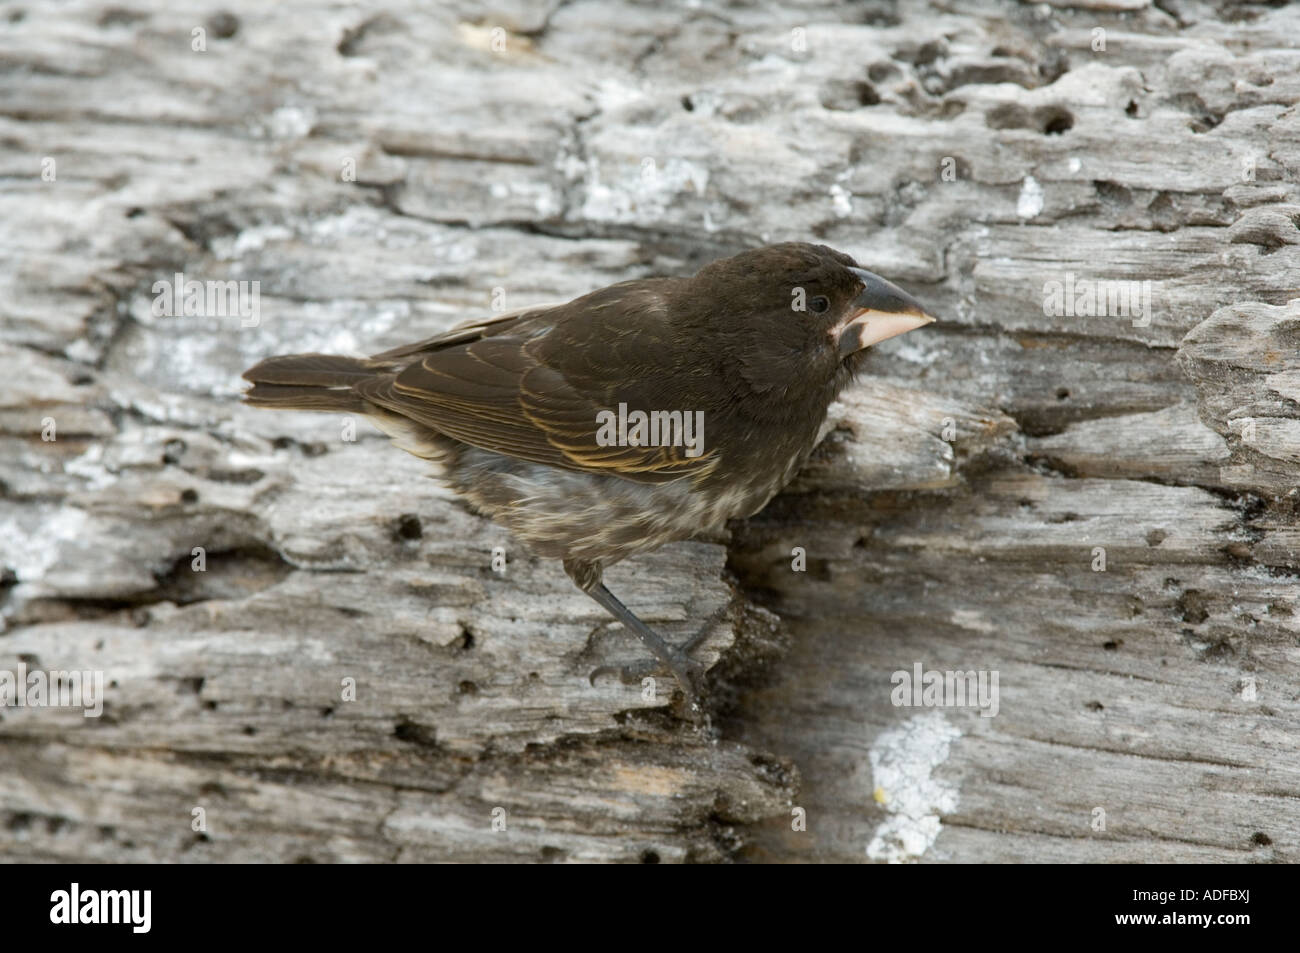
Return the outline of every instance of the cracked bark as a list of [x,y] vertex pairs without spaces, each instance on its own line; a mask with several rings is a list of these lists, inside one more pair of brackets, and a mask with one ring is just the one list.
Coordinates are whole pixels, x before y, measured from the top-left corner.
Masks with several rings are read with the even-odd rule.
[[[0,857],[32,860],[865,860],[1295,860],[1300,857],[1295,500],[1300,453],[1300,230],[1297,8],[1090,2],[1091,9],[1003,4],[725,5],[705,0],[690,12],[621,2],[399,4],[379,15],[299,3],[226,3],[224,13],[138,1],[13,11],[0,32],[0,53],[14,66],[0,90],[0,283],[0,668],[102,669],[110,684],[103,718],[38,708],[0,711]],[[585,682],[590,669],[639,657],[639,649],[548,564],[532,560],[363,424],[350,442],[334,417],[258,414],[236,404],[241,369],[266,354],[295,350],[378,351],[486,311],[498,287],[511,305],[566,298],[627,277],[684,272],[756,242],[812,238],[842,249],[916,292],[945,321],[879,349],[866,380],[834,408],[819,452],[785,494],[722,539],[680,544],[610,571],[611,588],[674,640],[709,617],[713,722],[695,727],[629,685]],[[945,709],[943,759],[889,739],[924,713],[891,704],[891,673],[924,667],[1001,673],[999,716]],[[199,280],[259,280],[262,319],[153,316],[153,284],[179,271]],[[1045,285],[1066,278],[1151,281],[1151,319],[1044,314]],[[941,834],[909,848],[886,825],[921,821],[940,814]],[[885,754],[917,769],[915,791],[885,785]],[[952,803],[926,802],[928,784],[952,789]],[[504,576],[490,570],[494,546],[509,556]]]

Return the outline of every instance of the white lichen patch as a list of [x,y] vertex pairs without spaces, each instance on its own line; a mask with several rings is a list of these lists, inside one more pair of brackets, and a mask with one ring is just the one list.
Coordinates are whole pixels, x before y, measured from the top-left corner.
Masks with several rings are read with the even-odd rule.
[[1022,188],[1017,201],[1017,216],[1023,219],[1031,219],[1036,217],[1041,213],[1044,206],[1044,199],[1042,187],[1032,176],[1026,176],[1022,184]]
[[834,182],[829,188],[829,194],[831,199],[833,211],[837,217],[844,218],[851,217],[853,210],[850,192],[843,186]]
[[872,797],[891,814],[877,829],[866,850],[869,859],[900,863],[919,858],[933,845],[941,829],[941,816],[957,809],[958,793],[956,786],[933,777],[933,771],[947,760],[951,744],[963,734],[948,722],[940,711],[928,711],[880,734],[868,752],[872,773]]

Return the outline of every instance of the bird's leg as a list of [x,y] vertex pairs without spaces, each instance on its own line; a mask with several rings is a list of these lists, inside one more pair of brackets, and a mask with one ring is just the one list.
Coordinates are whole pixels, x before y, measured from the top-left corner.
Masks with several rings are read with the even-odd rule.
[[[691,657],[696,649],[707,640],[712,633],[716,622],[729,608],[725,605],[712,614],[707,622],[692,636],[684,642],[672,649],[674,655],[692,664]],[[649,675],[662,670],[655,661],[647,659],[624,667],[622,671],[625,676],[629,676],[634,680],[638,680],[645,675]]]
[[[601,565],[565,559],[564,564],[566,572],[577,586],[637,636],[661,664],[675,677],[682,689],[690,706],[698,706],[698,685],[703,676],[702,667],[685,653],[701,639],[697,635],[682,649],[674,649],[621,602],[602,582],[603,571]],[[593,680],[608,669],[598,669],[590,676]]]
[[[697,684],[703,673],[702,667],[681,650],[674,649],[633,613],[601,583],[587,592],[590,596],[639,637],[656,659],[676,678],[691,705],[698,704],[698,693]],[[593,678],[602,672],[598,670],[593,673]]]

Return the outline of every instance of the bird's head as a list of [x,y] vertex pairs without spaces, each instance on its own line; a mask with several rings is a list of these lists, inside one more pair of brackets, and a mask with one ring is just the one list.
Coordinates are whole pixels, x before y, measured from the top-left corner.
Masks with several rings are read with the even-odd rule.
[[710,326],[710,337],[726,349],[716,356],[722,372],[750,391],[782,401],[827,396],[827,402],[852,379],[868,347],[935,321],[917,300],[884,278],[858,267],[853,259],[826,246],[803,243],[783,243],[745,252],[707,265],[692,280],[689,298],[696,322]]

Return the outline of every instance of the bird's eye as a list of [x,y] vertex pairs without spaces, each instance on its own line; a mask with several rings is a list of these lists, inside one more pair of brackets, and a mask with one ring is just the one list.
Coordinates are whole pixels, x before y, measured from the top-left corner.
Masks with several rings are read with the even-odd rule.
[[831,304],[826,296],[814,296],[809,301],[809,307],[812,312],[820,314],[826,312]]

